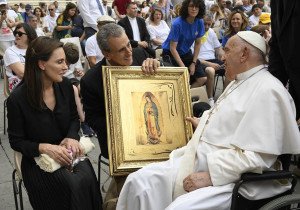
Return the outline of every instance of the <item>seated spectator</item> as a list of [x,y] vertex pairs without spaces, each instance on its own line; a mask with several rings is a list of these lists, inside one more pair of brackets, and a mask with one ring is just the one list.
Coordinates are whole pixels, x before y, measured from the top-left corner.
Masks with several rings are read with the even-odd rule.
[[13,30],[15,26],[19,23],[18,16],[13,10],[7,9],[7,2],[5,1],[1,1],[0,4],[0,13],[1,11],[0,20],[0,55],[4,56],[3,55],[7,48],[14,45],[14,39]]
[[82,104],[79,92],[80,94],[80,81],[76,78],[80,78],[84,75],[83,68],[81,62],[79,58],[79,50],[77,46],[75,44],[71,43],[65,43],[63,47],[64,51],[66,55],[66,61],[68,68],[68,70],[64,73],[64,77],[68,78],[72,84],[73,86],[74,93],[76,106],[80,121],[81,128],[83,133],[83,135],[91,137],[95,134],[94,133],[85,122],[85,117]]
[[176,17],[180,16],[180,10],[182,5],[181,4],[180,2],[179,4],[175,5],[174,9],[174,13],[175,13],[174,17]]
[[[63,72],[67,70],[65,55],[63,49],[63,43],[48,37],[39,37],[29,44],[26,54],[25,72],[23,81],[10,95],[7,101],[8,116],[8,131],[9,141],[12,149],[22,153],[22,177],[29,199],[31,205],[33,209],[71,209],[69,210],[82,209],[91,210],[100,209],[102,200],[95,173],[91,164],[88,158],[79,162],[76,166],[72,167],[72,160],[83,155],[83,150],[79,143],[79,123],[72,86],[68,79],[63,77]],[[34,158],[42,154],[46,154],[55,161],[63,167],[52,173],[43,171],[36,163]]]
[[220,8],[217,4],[213,4],[210,9],[209,11],[211,12],[213,20],[213,26],[212,28],[216,34],[218,38],[218,40],[222,40],[223,35],[226,27],[227,25],[226,21],[227,21],[226,17],[225,16]]
[[43,11],[40,7],[36,7],[33,12],[33,16],[34,14],[37,18],[37,28],[39,28],[45,33],[49,32],[48,29],[49,31],[49,26],[47,21],[45,21],[44,16],[45,18],[45,13]]
[[73,28],[73,22],[74,18],[76,15],[76,5],[73,3],[68,3],[63,13],[58,16],[57,21],[57,25],[55,29],[57,31],[56,36],[55,38],[58,39],[64,38],[71,37],[71,32]]
[[8,77],[9,89],[11,91],[17,86],[22,79],[24,75],[25,69],[24,64],[25,66],[25,56],[28,46],[33,40],[37,38],[37,35],[34,29],[26,23],[21,23],[16,26],[16,27],[13,33],[15,37],[15,45],[14,45],[10,47],[6,50],[3,58],[6,71],[6,76]]
[[21,14],[19,11],[19,5],[18,4],[14,4],[13,8],[12,8],[15,12],[17,14],[17,18],[19,23],[24,22]]
[[226,8],[230,10],[231,11],[233,7],[232,2],[229,0],[227,0],[226,3]]
[[143,1],[141,5],[141,14],[144,19],[145,19],[149,16],[149,12],[150,8],[147,2],[148,1]]
[[101,149],[101,153],[104,158],[108,158],[108,154],[106,126],[106,117],[104,96],[103,87],[102,66],[112,65],[113,66],[141,66],[144,73],[151,74],[155,73],[160,63],[155,59],[147,58],[147,55],[143,49],[139,48],[132,48],[129,40],[123,28],[115,23],[110,23],[101,27],[101,29],[97,34],[97,42],[101,51],[103,52],[104,58],[91,69],[87,71],[81,80],[80,84],[81,86],[81,93],[85,114],[85,119],[89,126],[96,132],[99,143]]
[[47,4],[44,2],[39,2],[39,6],[41,9],[45,17],[45,15],[46,15],[48,11],[47,10]]
[[252,5],[250,4],[250,0],[242,0],[243,5],[242,5],[244,9],[244,12],[249,16],[251,13]]
[[226,0],[217,0],[217,3],[219,7],[224,15],[227,20],[231,12],[227,7],[226,9]]
[[113,17],[112,7],[111,9],[111,7],[106,4],[108,4],[107,0],[103,0],[102,3],[103,3],[103,7],[107,15]]
[[[96,34],[87,39],[85,48],[86,54],[90,67],[93,68],[97,63],[101,61],[104,57],[98,45],[96,37],[97,37],[97,32]],[[98,29],[104,25],[110,23],[115,23],[115,20],[109,16],[105,15],[104,15],[97,19],[97,25]]]
[[29,19],[28,23],[31,27],[35,29],[36,32],[38,37],[41,36],[45,36],[45,32],[44,34],[43,29],[38,27],[38,20],[36,16],[32,14],[28,16],[28,21]]
[[271,8],[267,5],[265,4],[265,0],[257,0],[257,3],[262,10],[262,12],[272,13],[271,12]]
[[[79,37],[79,39],[81,46],[84,57],[86,55],[85,50],[86,37],[85,34],[84,29],[83,20],[80,14],[78,14],[74,17],[73,22],[73,27],[71,31],[71,36],[74,37]],[[78,13],[78,8],[77,11]]]
[[253,13],[249,18],[249,27],[251,28],[257,25],[258,25],[260,17],[260,16],[262,13],[262,11],[258,4],[254,4],[256,5],[253,5],[252,9],[252,13]]
[[19,9],[18,10],[20,13],[25,12],[25,4],[21,3],[19,5]]
[[[215,72],[219,72],[219,73],[224,75],[224,69],[223,64],[225,63],[221,61],[221,57],[222,57],[224,53],[222,49],[222,47],[214,31],[210,28],[212,24],[212,20],[211,16],[207,15],[203,17],[205,28],[205,33],[203,37],[201,39],[201,44],[200,51],[198,57],[198,58],[201,63],[202,67],[205,71],[207,76],[206,88],[208,97],[208,102],[211,107],[214,105],[213,92],[214,80]],[[216,55],[218,56],[216,59]]]
[[131,45],[134,48],[139,47],[143,48],[153,57],[155,57],[155,52],[149,45],[150,40],[150,36],[147,29],[145,21],[143,18],[137,17],[137,6],[135,2],[132,2],[127,5],[126,10],[126,17],[125,17],[118,22],[118,24],[124,28],[128,38],[130,39]]
[[[132,210],[153,209],[179,210],[188,209],[206,210],[211,209],[225,210],[230,209],[234,184],[240,180],[241,174],[246,172],[261,173],[266,170],[281,170],[277,158],[281,154],[298,154],[300,150],[300,134],[295,119],[295,108],[292,98],[282,84],[268,72],[265,62],[266,45],[264,39],[253,31],[241,31],[229,39],[224,49],[225,53],[223,57],[225,63],[226,73],[229,78],[234,80],[220,97],[213,108],[203,113],[201,119],[187,118],[192,122],[196,129],[191,139],[186,146],[172,152],[168,161],[148,165],[128,176],[118,199],[117,210],[128,209]],[[269,181],[244,186],[239,192],[248,199],[255,200],[271,197],[288,190],[291,186],[277,182]]]
[[49,31],[51,34],[56,26],[56,21],[58,17],[58,16],[55,12],[55,6],[52,4],[51,3],[48,7],[49,14],[45,17],[45,19],[48,23],[49,27]]
[[32,6],[30,4],[26,4],[25,7],[25,12],[23,12],[21,13],[23,20],[25,23],[29,23],[29,15],[33,14],[32,13]]
[[[182,67],[188,67],[189,72],[190,76],[190,83],[191,87],[199,87],[205,84],[207,79],[205,73],[200,64],[198,60],[198,55],[200,50],[201,42],[201,38],[205,33],[204,23],[202,18],[205,13],[205,5],[203,0],[184,0],[180,12],[180,16],[173,21],[169,35],[165,42],[162,44],[163,54],[163,58],[164,62],[170,62],[172,65]],[[190,49],[194,42],[194,54]]]
[[163,20],[165,20],[168,25],[171,26],[172,22],[173,16],[175,16],[175,14],[172,8],[173,8],[173,4],[172,4],[171,0],[157,0],[152,6],[150,10],[151,11],[156,9],[160,9],[162,11],[163,15]]
[[147,27],[150,37],[150,39],[152,43],[152,49],[161,48],[162,43],[166,40],[169,34],[170,30],[169,26],[167,24],[163,19],[163,14],[161,10],[157,9],[153,10],[152,11],[150,17],[150,21],[148,26]]
[[234,35],[240,31],[250,30],[249,29],[249,23],[248,19],[245,15],[244,12],[238,9],[234,9],[230,15],[228,19],[229,26],[227,30],[226,30],[222,39],[222,46],[224,47],[226,44],[229,38]]

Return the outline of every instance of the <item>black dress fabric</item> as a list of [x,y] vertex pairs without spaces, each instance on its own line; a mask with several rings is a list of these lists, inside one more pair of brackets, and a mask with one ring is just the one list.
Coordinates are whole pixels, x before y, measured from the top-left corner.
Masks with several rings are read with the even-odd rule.
[[89,210],[93,210],[100,209],[102,201],[95,174],[91,164],[88,159],[79,163],[72,172],[63,167],[52,173],[45,172],[38,167],[33,158],[39,155],[38,147],[40,143],[48,143],[57,145],[65,138],[71,138],[79,140],[79,122],[72,85],[65,77],[62,82],[53,84],[55,94],[56,104],[53,111],[47,108],[40,110],[32,108],[29,103],[26,96],[26,85],[22,84],[15,89],[9,97],[7,102],[8,114],[8,131],[9,139],[12,149],[21,152],[23,155],[21,167],[24,184],[27,190],[30,202],[33,208],[38,210],[67,209],[78,210],[82,209]]

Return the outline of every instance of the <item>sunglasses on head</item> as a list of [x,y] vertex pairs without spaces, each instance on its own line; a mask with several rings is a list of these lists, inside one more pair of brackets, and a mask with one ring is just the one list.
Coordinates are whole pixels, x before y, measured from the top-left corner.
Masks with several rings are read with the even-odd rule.
[[20,37],[23,35],[27,35],[27,34],[20,31],[15,31],[13,32],[14,36],[18,35]]

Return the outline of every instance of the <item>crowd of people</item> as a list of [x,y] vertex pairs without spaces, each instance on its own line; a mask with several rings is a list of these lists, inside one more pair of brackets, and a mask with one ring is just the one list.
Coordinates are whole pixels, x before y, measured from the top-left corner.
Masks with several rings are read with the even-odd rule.
[[[114,0],[110,8],[106,0],[79,0],[75,3],[70,2],[62,9],[56,1],[50,4],[41,3],[36,8],[29,4],[10,5],[4,0],[0,0],[0,53],[3,57],[10,95],[7,102],[8,112],[8,131],[11,147],[23,154],[22,171],[25,186],[28,192],[31,205],[36,209],[101,209],[102,201],[95,174],[88,159],[77,165],[72,172],[62,168],[51,174],[43,172],[35,163],[33,158],[45,153],[63,166],[71,165],[73,159],[83,154],[78,143],[80,125],[84,136],[97,136],[103,157],[108,158],[107,131],[103,86],[102,66],[141,66],[141,70],[146,74],[155,74],[160,65],[186,67],[190,75],[189,86],[193,88],[205,85],[211,109],[203,113],[201,121],[197,118],[187,118],[197,130],[187,146],[172,153],[169,161],[148,166],[129,176],[120,195],[117,209],[204,209],[213,208],[212,204],[225,209],[229,208],[233,183],[239,179],[240,174],[246,171],[257,172],[272,169],[278,155],[285,153],[295,154],[300,153],[299,131],[296,122],[299,116],[299,85],[294,78],[297,74],[285,56],[294,58],[293,54],[284,55],[280,50],[285,48],[281,43],[281,34],[271,30],[271,26],[279,27],[281,20],[280,8],[290,8],[273,2],[272,21],[270,6],[263,0],[225,1],[184,0],[179,2],[168,0],[148,1]],[[214,98],[213,90],[215,74],[225,75],[224,93],[218,99]],[[86,71],[82,69],[81,51],[90,69]],[[76,38],[79,44],[59,42],[69,38]],[[270,62],[270,71],[282,81],[283,85],[268,72],[268,62]],[[160,60],[155,59],[157,50],[162,50]],[[296,103],[296,110],[289,94],[288,87]],[[208,197],[218,197],[213,203]],[[154,173],[157,177],[156,181],[151,178]],[[252,123],[254,117],[259,123]],[[283,139],[286,146],[281,147]],[[277,187],[267,185],[271,189]]]

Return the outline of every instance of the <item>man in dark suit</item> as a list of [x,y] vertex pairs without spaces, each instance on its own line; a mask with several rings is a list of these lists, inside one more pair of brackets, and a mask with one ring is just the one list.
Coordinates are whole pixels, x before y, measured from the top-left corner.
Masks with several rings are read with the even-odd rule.
[[135,2],[129,2],[126,8],[126,17],[122,19],[117,23],[124,28],[127,35],[133,48],[139,47],[143,48],[153,57],[155,57],[155,51],[149,46],[150,40],[150,36],[147,29],[145,21],[143,18],[137,17],[137,6]]
[[272,37],[269,43],[270,47],[269,62],[269,71],[276,77],[286,86],[289,80],[289,91],[294,100],[296,106],[298,125],[300,122],[300,81],[299,58],[299,54],[297,53],[300,48],[300,43],[298,39],[300,32],[299,24],[300,16],[300,1],[296,0],[277,0],[275,1],[271,1],[271,9],[272,13],[271,18],[272,33]]
[[106,119],[104,95],[102,72],[102,66],[131,66],[129,65],[138,66],[142,66],[142,71],[147,74],[155,73],[160,63],[156,60],[151,58],[147,58],[147,53],[145,53],[143,49],[137,48],[132,50],[130,42],[123,28],[114,23],[110,23],[101,27],[101,29],[97,34],[97,42],[104,56],[104,59],[95,65],[92,69],[88,70],[81,80],[81,93],[85,114],[86,121],[89,125],[96,132],[100,146],[102,155],[106,158],[108,158],[107,138],[106,127]]

